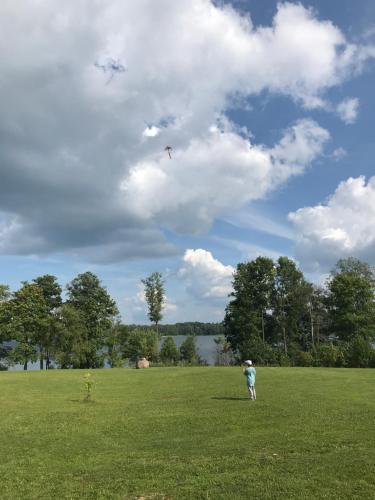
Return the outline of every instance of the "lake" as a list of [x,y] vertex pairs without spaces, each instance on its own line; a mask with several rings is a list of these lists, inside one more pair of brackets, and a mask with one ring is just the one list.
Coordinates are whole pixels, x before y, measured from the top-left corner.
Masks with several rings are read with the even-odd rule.
[[[205,336],[203,335],[195,336],[196,345],[200,358],[205,361],[209,365],[214,365],[216,358],[216,345],[214,340],[218,336],[209,335]],[[177,347],[179,348],[183,342],[187,337],[186,335],[178,335],[173,337]],[[39,370],[39,361],[33,363],[28,363],[28,370]],[[9,371],[18,371],[23,370],[23,365],[16,365],[9,367]],[[160,345],[162,345],[164,340],[165,340],[166,336],[162,336]],[[107,364],[103,368],[110,368]]]

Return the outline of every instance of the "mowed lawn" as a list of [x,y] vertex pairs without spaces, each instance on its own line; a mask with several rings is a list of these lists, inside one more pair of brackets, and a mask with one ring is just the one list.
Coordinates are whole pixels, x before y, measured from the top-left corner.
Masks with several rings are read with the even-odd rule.
[[0,373],[0,499],[131,499],[136,498],[157,499],[228,499],[245,498],[268,499],[371,499],[375,498],[375,370],[300,368],[258,368],[257,379],[258,400],[252,403],[247,397],[245,381],[241,368],[198,367],[194,368],[171,368],[90,370],[96,382],[92,403],[83,402],[85,370]]

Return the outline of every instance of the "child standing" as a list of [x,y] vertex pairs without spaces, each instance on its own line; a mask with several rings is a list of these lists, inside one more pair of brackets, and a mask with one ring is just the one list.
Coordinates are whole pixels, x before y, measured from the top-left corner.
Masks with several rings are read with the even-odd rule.
[[256,400],[255,382],[256,374],[256,370],[251,360],[247,360],[244,362],[245,368],[244,366],[243,372],[247,379],[247,386],[251,399],[252,400]]

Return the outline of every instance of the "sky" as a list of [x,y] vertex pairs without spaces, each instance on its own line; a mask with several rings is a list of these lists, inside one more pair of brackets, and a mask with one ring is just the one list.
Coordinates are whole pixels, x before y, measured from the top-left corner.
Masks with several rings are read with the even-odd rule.
[[16,291],[22,281],[53,273],[63,287],[79,273],[91,270],[116,300],[124,323],[147,323],[147,310],[140,280],[156,270],[165,278],[166,298],[163,322],[192,321],[222,321],[236,264],[264,255],[276,259],[282,254],[294,259],[310,280],[320,284],[338,259],[353,256],[375,264],[375,92],[375,2],[371,0],[322,0],[278,2],[273,0],[136,0],[64,0],[1,0],[0,13],[0,281]]

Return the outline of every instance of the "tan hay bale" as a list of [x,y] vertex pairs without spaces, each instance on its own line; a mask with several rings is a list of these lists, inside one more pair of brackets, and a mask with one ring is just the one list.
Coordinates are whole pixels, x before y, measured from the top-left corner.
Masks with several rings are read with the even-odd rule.
[[138,369],[149,368],[150,364],[148,360],[144,357],[139,359],[138,360],[136,364],[136,368]]

